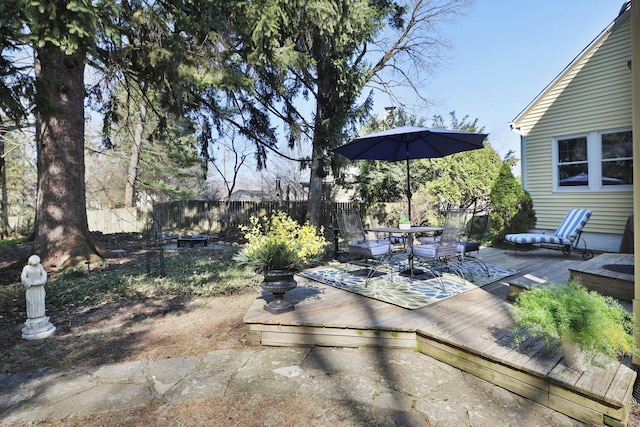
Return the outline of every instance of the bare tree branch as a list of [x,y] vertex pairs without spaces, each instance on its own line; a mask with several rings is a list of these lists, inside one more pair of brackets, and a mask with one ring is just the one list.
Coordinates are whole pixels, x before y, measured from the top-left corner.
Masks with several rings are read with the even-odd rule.
[[387,28],[387,36],[376,40],[372,44],[374,48],[370,49],[369,56],[379,55],[370,72],[369,86],[395,97],[393,89],[399,86],[408,87],[424,102],[428,102],[427,98],[422,95],[419,89],[430,75],[437,64],[443,59],[441,54],[449,45],[445,38],[440,35],[438,29],[439,25],[454,18],[461,13],[472,1],[466,0],[447,0],[443,1],[415,0],[411,6],[410,16],[397,35],[392,34],[391,28]]

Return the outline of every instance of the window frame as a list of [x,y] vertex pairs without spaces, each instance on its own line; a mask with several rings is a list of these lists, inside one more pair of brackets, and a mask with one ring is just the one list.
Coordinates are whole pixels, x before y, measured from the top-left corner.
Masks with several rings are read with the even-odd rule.
[[[602,185],[602,135],[614,133],[619,133],[632,131],[631,127],[601,131],[597,131],[580,133],[559,136],[552,138],[552,184],[554,192],[569,193],[594,192],[624,192],[633,191],[633,184],[611,185]],[[586,138],[587,148],[587,154],[588,184],[583,186],[561,186],[559,182],[559,166],[563,163],[559,161],[559,141],[577,138]]]

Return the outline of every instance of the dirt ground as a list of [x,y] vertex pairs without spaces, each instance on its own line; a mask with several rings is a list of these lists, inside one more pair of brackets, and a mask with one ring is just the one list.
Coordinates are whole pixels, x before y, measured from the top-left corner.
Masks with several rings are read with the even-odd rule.
[[[243,348],[245,339],[245,330],[242,318],[259,292],[255,289],[242,294],[211,298],[133,301],[124,299],[96,307],[77,306],[65,313],[47,313],[55,318],[56,340],[25,341],[21,339],[22,322],[7,316],[0,316],[0,373],[27,371],[44,367],[93,366],[98,364],[202,354],[210,350]],[[242,398],[223,398],[173,405],[160,402],[141,408],[117,412],[57,420],[47,420],[42,426],[182,426],[228,425],[259,426],[277,425],[282,426],[395,426],[395,421],[389,414],[372,412],[366,408],[352,409],[348,403],[294,398],[249,396]],[[28,256],[29,244],[0,249],[0,286],[18,281],[22,260]],[[640,427],[640,404],[633,406],[628,427]]]
[[[62,368],[73,366],[93,366],[102,364],[196,355],[219,349],[243,348],[245,339],[244,314],[260,292],[256,287],[241,294],[210,298],[131,301],[125,299],[95,307],[79,304],[64,312],[46,311],[56,325],[55,340],[24,341],[20,338],[25,313],[0,316],[0,373],[23,372],[43,367]],[[76,426],[226,426],[325,426],[329,425],[350,426],[394,426],[396,421],[388,414],[373,413],[369,408],[353,408],[347,403],[316,399],[312,402],[308,399],[255,396],[222,398],[171,405],[160,402],[141,408],[110,413],[46,421],[36,425],[57,427]],[[30,243],[0,248],[0,286],[18,282],[21,269],[30,253]],[[113,242],[113,248],[126,247],[126,242]],[[135,255],[124,261],[136,262]]]

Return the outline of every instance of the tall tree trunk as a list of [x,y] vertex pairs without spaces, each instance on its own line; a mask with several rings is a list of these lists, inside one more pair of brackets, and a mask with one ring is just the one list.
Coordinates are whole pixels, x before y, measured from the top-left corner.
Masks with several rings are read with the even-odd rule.
[[312,154],[309,187],[307,213],[307,218],[312,225],[319,225],[320,219],[320,210],[322,202],[324,170],[323,151],[315,141],[312,148]]
[[138,170],[143,141],[143,135],[145,127],[147,114],[147,106],[144,97],[140,100],[140,115],[139,120],[135,123],[134,139],[132,147],[125,190],[125,198],[124,203],[125,207],[133,207],[135,203],[135,190]]
[[33,237],[34,241],[33,252],[41,257],[45,268],[57,270],[80,265],[94,256],[99,252],[89,231],[86,210],[84,147],[84,64],[85,52],[81,49],[68,56],[58,47],[48,44],[36,49],[37,106],[38,112],[36,129],[38,178],[36,212]]
[[[325,196],[323,189],[323,185],[326,174],[327,160],[326,153],[335,145],[337,136],[341,135],[345,120],[346,114],[337,112],[339,108],[335,98],[331,98],[327,95],[334,91],[335,74],[331,65],[318,58],[317,73],[317,86],[316,107],[314,123],[314,133],[313,137],[308,200],[307,218],[311,224],[318,226],[320,222],[320,215],[322,203]],[[321,58],[322,48],[319,53],[315,53],[314,57]],[[315,44],[319,46],[320,42]]]
[[6,175],[5,146],[6,129],[0,117],[0,189],[1,193],[0,206],[0,238],[4,238],[8,236],[9,232],[8,211],[8,193]]

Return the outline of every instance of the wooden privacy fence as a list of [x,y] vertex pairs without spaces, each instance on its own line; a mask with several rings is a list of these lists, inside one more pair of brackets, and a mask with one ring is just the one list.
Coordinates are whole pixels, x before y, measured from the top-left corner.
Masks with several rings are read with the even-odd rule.
[[[285,211],[295,220],[303,222],[306,216],[307,202],[230,202],[189,200],[163,203],[147,207],[110,209],[106,210],[87,210],[89,230],[106,234],[134,232],[143,232],[148,229],[151,222],[155,220],[160,228],[186,234],[192,232],[196,233],[225,235],[238,233],[238,225],[244,224],[248,225],[250,217],[268,215],[277,210]],[[355,203],[345,203],[325,202],[321,204],[320,225],[327,227],[336,226],[335,212],[340,209],[359,209],[362,214],[364,223],[371,226],[388,225],[391,210],[398,204],[388,203],[371,206]],[[21,232],[27,234],[33,225],[33,218],[10,217],[10,226],[17,230],[19,225]]]
[[[307,202],[270,202],[240,201],[230,202],[189,200],[163,203],[152,206],[133,208],[121,208],[105,210],[87,210],[89,230],[106,234],[119,233],[143,233],[151,228],[169,230],[177,234],[200,233],[210,235],[236,235],[240,225],[248,225],[250,217],[255,216],[262,217],[278,210],[285,211],[294,219],[303,223],[306,217]],[[396,225],[399,213],[403,211],[404,203],[378,203],[370,205],[351,203],[322,202],[319,225],[326,228],[337,226],[335,215],[339,209],[359,209],[365,226],[374,227]],[[33,217],[23,217],[13,216],[9,218],[9,227],[22,235],[28,235],[33,228]],[[483,230],[487,228],[488,213],[484,212],[477,219],[484,219]],[[429,222],[417,222],[413,225],[429,225]]]
[[105,210],[87,210],[87,217],[90,231],[99,231],[105,234],[119,233],[124,232],[142,232],[149,221],[152,207],[145,207],[143,208],[121,208]]
[[[197,201],[179,201],[154,205],[152,214],[162,227],[175,230],[198,231],[209,233],[232,234],[237,233],[238,225],[248,225],[250,217],[255,216],[262,217],[278,210],[287,212],[294,220],[304,221],[306,214],[307,204],[303,202],[278,203],[274,202],[239,202]],[[332,213],[336,204],[326,204],[322,206],[320,224],[329,225],[333,223]]]
[[[189,200],[169,202],[142,208],[124,208],[94,211],[87,211],[90,231],[99,231],[106,234],[125,232],[143,232],[154,218],[161,228],[183,233],[226,234],[236,234],[240,224],[249,224],[250,217],[269,215],[273,212],[279,210],[287,212],[292,218],[301,222],[306,218],[307,202],[230,202]],[[373,226],[385,223],[388,213],[389,204],[365,208],[363,204],[326,202],[321,205],[320,225],[327,227],[336,226],[335,210],[357,208],[366,216],[365,222]]]

